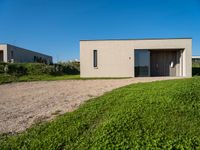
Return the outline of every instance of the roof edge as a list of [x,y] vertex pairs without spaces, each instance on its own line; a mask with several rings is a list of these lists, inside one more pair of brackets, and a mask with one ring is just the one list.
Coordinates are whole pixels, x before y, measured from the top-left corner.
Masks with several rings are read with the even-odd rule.
[[89,39],[83,40],[79,40],[82,41],[119,41],[123,40],[121,41],[128,40],[166,40],[181,39],[193,39],[190,37],[185,37],[183,38],[145,38],[131,39],[99,39],[87,40]]
[[192,58],[200,58],[200,55],[193,55]]
[[47,56],[48,57],[54,58],[53,57],[53,56],[47,54],[41,53],[41,52],[28,49],[18,46],[12,45],[13,44],[4,43],[0,43],[0,45],[5,45],[14,47],[22,49],[27,51],[36,53]]

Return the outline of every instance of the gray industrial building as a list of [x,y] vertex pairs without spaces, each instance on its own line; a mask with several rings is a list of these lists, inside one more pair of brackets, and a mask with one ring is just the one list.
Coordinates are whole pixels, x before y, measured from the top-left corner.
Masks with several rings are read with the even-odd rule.
[[52,63],[52,56],[49,56],[44,54],[29,50],[15,46],[8,44],[0,44],[0,62],[13,62],[18,63],[35,62],[39,62],[48,64]]

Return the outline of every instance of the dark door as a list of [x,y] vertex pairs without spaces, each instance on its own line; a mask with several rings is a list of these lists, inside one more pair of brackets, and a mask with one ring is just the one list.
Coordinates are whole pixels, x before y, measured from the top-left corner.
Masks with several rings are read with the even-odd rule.
[[3,62],[3,51],[0,51],[0,62]]
[[150,55],[150,66],[151,76],[176,76],[176,63],[177,63],[176,59],[177,51],[173,50],[151,50]]

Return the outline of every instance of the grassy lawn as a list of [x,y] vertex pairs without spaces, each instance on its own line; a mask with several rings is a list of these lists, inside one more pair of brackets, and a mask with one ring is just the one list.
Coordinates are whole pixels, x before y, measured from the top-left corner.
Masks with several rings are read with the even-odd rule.
[[60,76],[44,75],[32,75],[22,76],[18,77],[9,75],[0,74],[0,84],[7,83],[16,82],[20,82],[35,81],[46,81],[61,80],[77,79],[80,79],[80,75],[64,75]]
[[0,149],[82,149],[93,149],[97,148],[102,149],[174,149],[200,149],[200,77],[194,77],[196,78],[186,79],[134,84],[111,91],[100,97],[92,99],[81,106],[80,108],[73,112],[57,117],[54,121],[37,125],[20,134],[12,136],[10,135],[2,135],[0,138]]
[[2,84],[14,82],[21,82],[38,81],[48,81],[65,80],[85,80],[102,79],[125,79],[130,77],[124,77],[108,78],[109,77],[101,78],[80,78],[80,75],[62,75],[58,76],[48,75],[30,75],[22,76],[18,77],[9,75],[0,74],[0,84]]

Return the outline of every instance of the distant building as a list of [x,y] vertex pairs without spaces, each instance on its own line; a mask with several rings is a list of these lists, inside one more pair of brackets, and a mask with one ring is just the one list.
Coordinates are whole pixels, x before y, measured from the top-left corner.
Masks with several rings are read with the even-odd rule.
[[192,62],[200,62],[200,56],[192,56]]
[[52,56],[50,56],[40,53],[29,50],[15,46],[8,44],[0,44],[0,62],[14,62],[19,63],[32,62],[36,62],[49,64],[52,63]]

